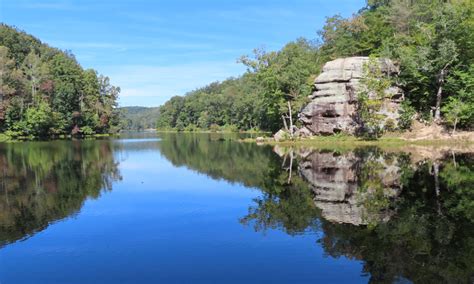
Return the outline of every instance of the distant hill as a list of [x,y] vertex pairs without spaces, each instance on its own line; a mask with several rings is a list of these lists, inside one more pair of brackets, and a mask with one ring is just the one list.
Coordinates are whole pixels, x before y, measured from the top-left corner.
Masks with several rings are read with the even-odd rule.
[[122,129],[127,130],[138,130],[154,128],[156,127],[156,123],[159,116],[159,107],[149,107],[133,106],[128,107],[123,107],[119,108],[120,112],[120,117]]

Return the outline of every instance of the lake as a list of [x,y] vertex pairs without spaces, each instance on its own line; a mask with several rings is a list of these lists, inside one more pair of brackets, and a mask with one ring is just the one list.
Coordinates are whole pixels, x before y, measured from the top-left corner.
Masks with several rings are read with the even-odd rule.
[[237,141],[238,135],[206,134],[136,134],[116,139],[33,142],[0,144],[0,283],[258,283],[365,283],[369,282],[434,283],[472,283],[474,278],[474,155],[470,149],[411,147],[402,150],[373,147],[355,148],[298,148],[262,146]]

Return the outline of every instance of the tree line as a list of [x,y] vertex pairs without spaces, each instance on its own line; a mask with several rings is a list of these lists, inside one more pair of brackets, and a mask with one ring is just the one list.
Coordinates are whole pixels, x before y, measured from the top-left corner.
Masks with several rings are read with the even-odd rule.
[[152,129],[156,127],[156,121],[159,116],[159,107],[149,107],[131,106],[126,107],[122,107],[118,108],[119,112],[120,120],[120,130],[139,130]]
[[415,112],[420,120],[447,124],[455,128],[472,129],[474,122],[474,2],[466,0],[422,0],[418,1],[402,0],[369,0],[365,7],[350,17],[344,18],[339,15],[328,17],[324,26],[313,40],[301,38],[286,45],[279,51],[267,51],[257,48],[251,56],[244,56],[238,60],[249,68],[243,76],[214,83],[181,96],[174,96],[160,108],[160,115],[156,128],[181,130],[212,129],[248,130],[253,129],[274,131],[281,128],[284,123],[296,123],[298,112],[308,99],[314,78],[319,74],[324,63],[335,58],[354,56],[388,57],[400,64],[400,73],[396,83],[406,92],[399,124],[401,128],[410,128]]
[[36,38],[8,25],[0,24],[0,132],[12,137],[42,137],[62,135],[86,135],[108,133],[118,131],[118,116],[116,109],[120,88],[111,85],[109,78],[99,74],[93,69],[84,70],[77,61],[71,52],[50,47]]

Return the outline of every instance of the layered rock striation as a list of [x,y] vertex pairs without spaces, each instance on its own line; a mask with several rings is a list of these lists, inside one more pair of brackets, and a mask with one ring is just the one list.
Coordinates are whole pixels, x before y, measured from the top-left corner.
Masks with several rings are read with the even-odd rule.
[[[364,87],[361,81],[364,75],[364,65],[369,62],[369,57],[350,57],[348,58],[342,58],[327,62],[324,66],[322,72],[315,80],[313,93],[309,97],[312,101],[303,108],[299,115],[299,119],[304,126],[299,132],[305,135],[321,134],[328,135],[342,132],[353,134],[356,132],[359,126],[357,116],[357,95]],[[396,123],[398,116],[399,104],[403,98],[403,94],[398,87],[392,86],[386,90],[387,98],[384,100],[381,112],[386,118],[385,121],[389,119]],[[382,73],[388,76],[396,76],[399,72],[398,67],[389,59],[382,58],[378,60]]]

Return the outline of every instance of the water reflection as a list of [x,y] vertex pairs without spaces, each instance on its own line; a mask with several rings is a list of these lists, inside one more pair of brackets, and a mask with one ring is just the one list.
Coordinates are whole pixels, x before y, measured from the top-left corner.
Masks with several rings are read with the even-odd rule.
[[88,198],[98,198],[102,190],[112,190],[112,181],[120,179],[117,164],[113,157],[113,151],[110,141],[65,141],[0,144],[0,247],[23,238],[30,236],[36,232],[44,229],[52,222],[72,215],[79,211],[84,201]]
[[207,139],[203,141],[192,135],[187,138],[170,135],[160,143],[160,152],[176,165],[182,165],[215,178],[220,178],[258,188],[263,192],[240,220],[242,224],[261,232],[271,229],[278,229],[292,235],[313,233],[317,242],[322,246],[328,256],[336,258],[343,256],[363,261],[365,273],[369,274],[372,282],[392,282],[408,280],[418,283],[457,283],[472,282],[474,275],[474,192],[474,156],[470,149],[451,150],[419,147],[385,151],[375,147],[357,148],[352,150],[275,148],[273,156],[270,149],[253,145]]
[[86,199],[99,197],[102,191],[112,190],[113,181],[122,179],[118,169],[120,159],[138,152],[157,151],[175,166],[187,168],[204,174],[211,178],[241,184],[261,192],[249,205],[248,212],[239,219],[241,224],[260,233],[279,229],[290,235],[308,234],[332,258],[345,257],[363,262],[363,273],[368,274],[372,282],[391,282],[407,280],[421,283],[456,282],[472,282],[474,273],[474,155],[470,149],[417,149],[385,150],[375,147],[348,149],[276,148],[236,142],[237,135],[161,134],[159,138],[129,140],[67,141],[0,144],[0,247],[22,239],[44,229],[52,222],[77,213]]
[[393,213],[389,206],[391,202],[401,193],[402,187],[400,183],[401,169],[406,160],[403,155],[386,154],[376,149],[357,150],[345,153],[330,151],[306,151],[300,152],[301,159],[298,165],[299,174],[307,181],[314,194],[313,198],[316,206],[322,210],[322,216],[329,221],[359,225],[366,225],[372,222],[384,222],[389,220]]
[[424,158],[411,159],[411,154],[404,152],[385,152],[377,148],[365,148],[342,152],[334,150],[282,149],[276,148],[276,152],[285,157],[296,155],[297,163],[297,179],[300,177],[307,182],[316,208],[321,209],[320,228],[324,236],[317,240],[329,256],[336,257],[344,256],[364,261],[364,272],[369,273],[373,282],[392,282],[407,279],[416,283],[457,283],[472,282],[474,273],[474,192],[472,186],[474,182],[474,157],[473,153],[437,152]]

